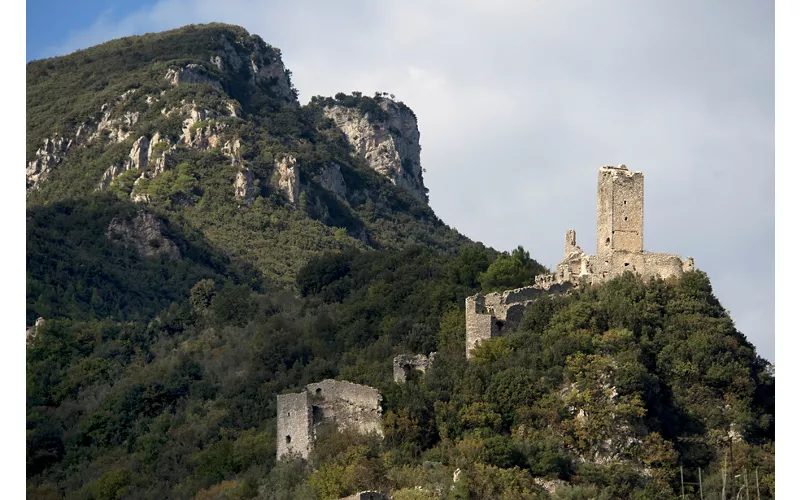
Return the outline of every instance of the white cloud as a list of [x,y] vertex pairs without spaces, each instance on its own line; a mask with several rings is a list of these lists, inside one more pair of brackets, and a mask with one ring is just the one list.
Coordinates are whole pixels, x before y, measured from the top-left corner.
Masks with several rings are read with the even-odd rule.
[[646,174],[645,243],[649,249],[695,256],[698,267],[708,272],[720,299],[763,356],[774,360],[774,152],[773,5],[762,0],[683,0],[668,2],[559,0],[484,2],[480,1],[332,2],[295,2],[283,4],[253,1],[165,0],[115,23],[101,18],[88,30],[75,34],[52,53],[63,53],[120,36],[162,30],[192,23],[218,21],[241,25],[281,49],[302,99],[344,91],[390,91],[414,109],[418,117],[431,204],[441,218],[470,237],[504,250],[523,243],[537,259],[552,267],[560,258],[564,231],[573,227],[584,250],[594,251],[596,170],[600,165],[623,163]]

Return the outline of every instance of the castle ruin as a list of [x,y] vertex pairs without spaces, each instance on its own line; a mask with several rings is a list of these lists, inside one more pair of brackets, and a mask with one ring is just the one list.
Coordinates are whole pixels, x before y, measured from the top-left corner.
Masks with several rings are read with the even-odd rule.
[[277,459],[291,453],[298,454],[306,460],[315,445],[317,428],[324,424],[334,424],[339,431],[349,429],[364,434],[375,433],[382,436],[382,412],[380,403],[382,398],[379,392],[371,387],[350,382],[327,379],[316,383],[308,384],[302,392],[277,396]]
[[526,308],[540,295],[565,292],[584,282],[594,286],[629,271],[639,274],[646,280],[656,277],[667,278],[680,276],[685,272],[694,270],[694,260],[691,256],[684,260],[678,255],[644,251],[643,240],[644,202],[644,177],[642,172],[629,171],[625,165],[600,167],[598,175],[597,217],[597,255],[585,254],[578,244],[575,230],[567,230],[564,259],[557,265],[555,273],[536,276],[534,285],[513,290],[484,294],[479,293],[465,299],[466,313],[466,356],[470,359],[472,350],[484,339],[500,336],[516,328]]
[[428,357],[423,354],[412,355],[402,354],[395,357],[393,361],[393,372],[394,382],[400,384],[405,383],[413,370],[419,371],[425,373],[432,364],[437,353],[432,351]]

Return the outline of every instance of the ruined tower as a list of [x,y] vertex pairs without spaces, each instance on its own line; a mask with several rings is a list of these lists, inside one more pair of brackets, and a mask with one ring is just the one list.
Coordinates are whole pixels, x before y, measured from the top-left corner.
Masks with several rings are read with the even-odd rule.
[[598,176],[597,221],[597,255],[604,255],[617,251],[640,253],[644,250],[643,240],[644,177],[642,172],[629,171],[625,165],[616,166],[605,166],[599,169]]
[[565,236],[565,258],[556,266],[556,272],[536,276],[534,285],[518,289],[466,297],[466,358],[471,358],[471,350],[484,340],[503,335],[514,329],[521,319],[525,310],[539,295],[565,292],[582,283],[593,285],[599,284],[630,271],[639,275],[646,281],[658,276],[665,279],[682,276],[684,272],[694,271],[695,265],[692,256],[683,261],[680,255],[643,251],[644,177],[642,172],[629,171],[625,165],[600,167],[598,175],[597,215],[597,255],[585,254],[577,242],[576,232],[570,229]]
[[306,460],[315,446],[317,428],[324,424],[332,424],[341,431],[347,428],[362,434],[374,433],[383,436],[382,421],[381,396],[377,389],[367,386],[344,381],[327,379],[306,386],[300,393],[277,395],[277,459],[289,454],[297,454]]
[[277,395],[277,457],[292,453],[298,454],[303,458],[308,458],[313,444],[313,435],[312,428],[313,422],[312,409],[308,392],[303,392],[294,394]]

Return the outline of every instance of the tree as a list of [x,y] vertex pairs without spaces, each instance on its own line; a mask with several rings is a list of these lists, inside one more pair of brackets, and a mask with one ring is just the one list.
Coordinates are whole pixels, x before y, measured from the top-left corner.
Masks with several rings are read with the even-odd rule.
[[520,245],[510,254],[504,253],[497,258],[479,278],[482,290],[488,292],[520,287],[533,284],[536,275],[544,273],[546,268],[531,258],[529,253]]

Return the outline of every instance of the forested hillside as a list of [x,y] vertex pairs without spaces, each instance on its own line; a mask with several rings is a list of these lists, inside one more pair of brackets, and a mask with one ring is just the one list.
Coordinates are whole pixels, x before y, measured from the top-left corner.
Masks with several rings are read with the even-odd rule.
[[[598,287],[580,287],[570,294],[537,299],[516,331],[483,343],[469,362],[465,358],[465,296],[528,285],[545,269],[521,247],[508,254],[472,242],[439,220],[427,204],[418,159],[416,118],[406,105],[384,95],[339,94],[300,105],[278,50],[238,27],[212,24],[117,40],[67,56],[28,63],[27,270],[27,471],[28,499],[336,499],[364,490],[380,490],[396,499],[679,498],[683,482],[695,482],[702,472],[705,499],[735,498],[748,473],[749,495],[774,498],[774,376],[769,365],[735,327],[702,271],[686,272],[681,279],[645,283],[631,272]],[[276,459],[276,397],[327,378],[371,385],[382,393],[384,439],[322,428],[310,459]],[[438,352],[431,368],[400,385],[393,381],[392,362],[395,355]],[[700,499],[696,486],[687,485],[684,492]]]

